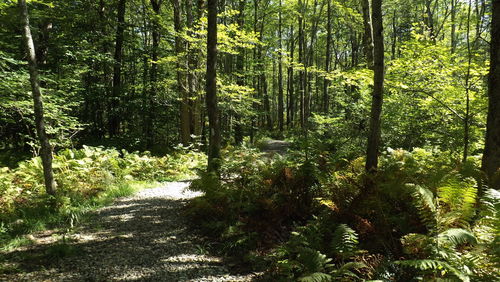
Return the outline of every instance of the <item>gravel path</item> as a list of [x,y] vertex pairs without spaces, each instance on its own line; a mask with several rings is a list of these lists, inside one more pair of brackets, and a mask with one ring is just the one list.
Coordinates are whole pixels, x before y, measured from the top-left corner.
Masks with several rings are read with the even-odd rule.
[[0,280],[5,281],[108,281],[113,280],[136,281],[251,281],[254,275],[230,275],[221,258],[208,255],[195,243],[201,241],[186,228],[186,221],[181,215],[181,209],[188,199],[199,194],[184,190],[190,183],[178,182],[171,182],[160,187],[143,190],[131,197],[119,199],[111,206],[100,209],[92,220],[80,227],[71,238],[71,245],[76,254],[47,260],[40,264],[40,254],[45,259],[49,250],[54,249],[50,234],[46,234],[46,239],[40,236],[35,238],[39,243],[23,250],[17,250],[6,255],[8,263],[17,265],[23,273],[0,274]]

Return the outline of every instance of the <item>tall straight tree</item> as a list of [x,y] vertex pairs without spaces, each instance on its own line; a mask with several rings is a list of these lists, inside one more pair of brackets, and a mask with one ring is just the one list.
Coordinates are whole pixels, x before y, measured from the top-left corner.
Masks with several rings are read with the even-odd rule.
[[284,131],[283,130],[284,124],[284,106],[283,83],[283,74],[282,41],[282,0],[279,0],[279,21],[278,25],[279,43],[279,55],[278,78],[278,127],[280,132]]
[[372,33],[372,29],[370,11],[370,5],[369,0],[361,0],[362,11],[363,19],[363,26],[364,30],[363,37],[363,49],[366,59],[367,67],[371,69],[373,66],[373,56]]
[[217,18],[218,0],[208,0],[208,6],[207,4],[208,14],[207,37],[207,58],[206,81],[206,104],[209,123],[209,137],[208,160],[208,171],[218,173],[220,168],[220,145],[221,141],[219,117],[218,113],[216,75],[217,51]]
[[55,195],[56,191],[56,184],[53,173],[52,164],[52,149],[45,129],[43,103],[42,94],[40,88],[40,81],[37,66],[36,54],[29,23],[29,17],[26,2],[25,0],[19,0],[18,3],[21,13],[21,20],[23,28],[23,37],[26,50],[30,77],[30,84],[31,84],[34,107],[36,130],[41,147],[40,158],[41,156],[44,175],[44,180],[47,194],[51,195]]
[[117,10],[117,23],[116,36],[114,57],[113,76],[113,80],[111,100],[109,104],[109,133],[110,137],[117,135],[120,127],[120,115],[119,111],[122,85],[121,80],[121,71],[122,65],[123,45],[124,38],[125,20],[125,14],[126,0],[119,0]]
[[[331,60],[331,47],[332,35],[331,28],[332,30],[331,17],[331,0],[327,0],[327,37],[326,41],[325,62],[325,72],[328,73],[330,72]],[[323,111],[324,113],[328,113],[328,104],[329,102],[328,91],[330,80],[325,77],[323,83],[323,98],[322,105]]]
[[160,41],[160,24],[159,20],[161,7],[163,0],[150,0],[150,1],[154,14],[152,21],[152,35],[151,58],[152,62],[150,72],[150,87],[148,95],[148,112],[146,115],[146,126],[145,130],[146,136],[146,146],[149,147],[153,145],[154,139],[153,122],[155,113],[154,102],[154,97],[157,93],[158,67],[158,57]]
[[[237,84],[241,86],[245,85],[244,71],[245,65],[245,52],[244,48],[240,48],[239,53],[236,58],[237,80]],[[236,120],[235,125],[235,133],[234,137],[235,139],[235,143],[239,145],[243,142],[243,132],[241,116],[240,114],[236,114],[235,119]],[[237,23],[240,30],[244,30],[244,26],[245,16],[244,12],[245,10],[246,0],[239,0],[239,14],[237,19]]]
[[500,0],[493,0],[492,7],[491,37],[490,52],[490,65],[488,85],[488,109],[485,146],[482,162],[482,168],[490,178],[491,184],[496,190],[500,189],[500,180],[498,174],[500,167]]
[[182,54],[184,52],[185,46],[181,35],[182,29],[181,16],[181,8],[179,0],[171,0],[173,6],[174,18],[174,28],[176,32],[175,41],[175,51],[177,55],[177,88],[181,98],[180,116],[181,128],[181,141],[183,145],[188,145],[190,141],[190,136],[191,132],[190,125],[191,121],[190,117],[189,102],[189,96],[188,90],[186,84],[186,77],[183,72],[187,69],[186,65],[183,61]]
[[367,155],[365,167],[366,171],[370,172],[376,170],[378,166],[378,157],[381,133],[381,120],[380,118],[382,110],[383,98],[384,70],[384,48],[382,12],[382,0],[372,0],[372,17],[373,41],[374,45],[373,52],[374,67],[373,65],[374,75],[374,83],[372,95],[372,102],[370,118],[370,124],[367,148]]

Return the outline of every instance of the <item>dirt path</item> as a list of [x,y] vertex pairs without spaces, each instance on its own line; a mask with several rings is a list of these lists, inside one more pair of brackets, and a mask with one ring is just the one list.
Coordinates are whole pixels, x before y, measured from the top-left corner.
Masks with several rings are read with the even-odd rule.
[[[111,206],[99,210],[92,220],[79,228],[71,238],[70,249],[71,255],[46,259],[55,249],[53,240],[37,237],[39,243],[23,250],[17,250],[6,255],[8,264],[19,268],[22,273],[0,274],[0,280],[5,281],[108,281],[112,280],[139,281],[250,281],[253,275],[231,275],[220,258],[208,255],[196,244],[201,241],[186,228],[186,221],[181,215],[181,209],[188,199],[198,195],[185,190],[189,183],[171,182],[160,187],[143,190],[131,197],[119,199]],[[40,258],[44,258],[44,263],[40,264]],[[67,245],[64,250],[68,251]]]

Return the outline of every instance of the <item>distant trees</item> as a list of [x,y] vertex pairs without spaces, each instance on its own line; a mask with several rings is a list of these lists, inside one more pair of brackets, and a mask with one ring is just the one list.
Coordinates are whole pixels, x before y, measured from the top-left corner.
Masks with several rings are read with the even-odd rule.
[[482,162],[482,167],[489,177],[494,188],[500,189],[500,177],[499,173],[500,165],[500,0],[493,0],[492,9],[491,35],[490,50],[490,66],[488,84],[488,109],[485,144],[484,152]]
[[41,147],[40,155],[42,162],[46,192],[50,195],[55,195],[56,191],[56,184],[53,173],[52,164],[52,148],[48,138],[45,126],[42,94],[40,88],[40,80],[37,65],[37,61],[35,52],[35,48],[32,37],[29,20],[29,16],[26,3],[26,0],[18,0],[18,4],[20,9],[24,43],[26,49],[26,53],[29,69],[30,81],[32,92],[34,106],[35,122],[38,139]]

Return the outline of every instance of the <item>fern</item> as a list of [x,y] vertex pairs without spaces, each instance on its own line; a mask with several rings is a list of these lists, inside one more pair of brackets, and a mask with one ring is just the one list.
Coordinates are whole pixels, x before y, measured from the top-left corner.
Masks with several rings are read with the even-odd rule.
[[320,252],[320,251],[305,247],[299,249],[299,252],[297,257],[297,261],[304,267],[304,271],[309,273],[318,272],[322,272],[333,265],[328,264],[331,262],[331,258],[329,258],[325,255]]
[[319,272],[314,272],[316,273],[307,274],[298,278],[298,281],[303,282],[324,282],[333,281],[333,279],[331,275],[325,273]]
[[448,263],[440,260],[426,259],[422,259],[420,260],[415,260],[395,261],[394,263],[405,267],[409,267],[426,272],[439,276],[451,276],[462,281],[467,282],[471,279],[465,274],[455,268]]
[[435,202],[435,198],[433,193],[429,190],[421,186],[412,184],[407,184],[407,187],[413,189],[412,195],[413,199],[413,203],[418,210],[420,219],[429,230],[435,230],[437,226],[437,206]]
[[448,226],[455,226],[466,227],[467,223],[475,214],[475,210],[474,205],[476,204],[477,192],[477,185],[475,180],[471,178],[461,179],[455,175],[450,175],[444,185],[438,188],[438,194],[440,206],[442,207],[446,215],[444,223]]
[[339,268],[333,272],[335,277],[339,278],[341,277],[345,277],[360,278],[352,271],[367,267],[366,264],[359,262],[349,262],[344,264]]
[[438,243],[448,243],[455,247],[462,244],[468,243],[473,245],[477,243],[477,240],[475,236],[470,232],[466,230],[457,228],[453,228],[447,230],[443,232],[438,235]]
[[343,258],[347,258],[353,255],[357,251],[358,239],[357,233],[355,231],[345,224],[340,224],[336,229],[333,234],[331,245],[331,248],[334,254]]

